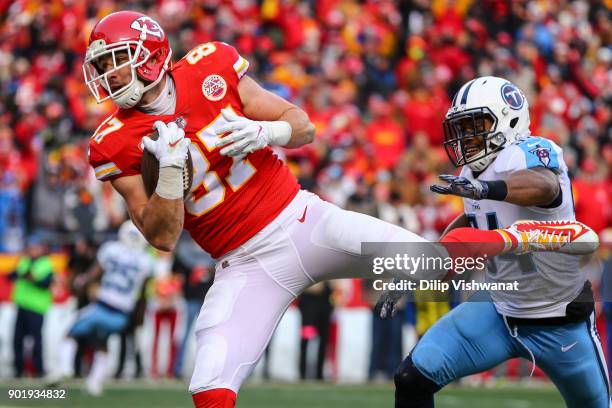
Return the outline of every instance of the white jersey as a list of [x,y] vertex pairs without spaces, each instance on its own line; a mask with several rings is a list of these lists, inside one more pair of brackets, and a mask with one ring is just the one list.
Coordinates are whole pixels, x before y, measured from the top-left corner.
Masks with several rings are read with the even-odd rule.
[[[580,271],[580,257],[558,253],[533,253],[519,256],[499,256],[489,262],[487,270],[487,280],[497,282],[519,282],[518,291],[491,291],[491,296],[499,313],[507,316],[529,318],[539,318],[564,316],[567,304],[575,298],[583,288],[585,277]],[[525,207],[501,201],[464,199],[464,212],[473,228],[486,229],[506,228],[518,220],[528,219],[535,220],[575,220],[571,184],[561,148],[551,141],[540,137],[531,136],[519,140],[503,149],[492,163],[479,175],[476,179],[490,181],[504,179],[514,172],[535,167],[545,167],[555,171],[559,179],[562,197],[561,203],[553,208],[544,208],[536,206]],[[465,165],[460,175],[473,179],[472,171]]]
[[103,270],[103,274],[100,287],[97,294],[97,299],[111,306],[130,314],[138,298],[144,281],[152,274],[154,265],[153,257],[143,249],[139,250],[130,248],[118,241],[112,241],[103,244],[98,251],[97,259]]

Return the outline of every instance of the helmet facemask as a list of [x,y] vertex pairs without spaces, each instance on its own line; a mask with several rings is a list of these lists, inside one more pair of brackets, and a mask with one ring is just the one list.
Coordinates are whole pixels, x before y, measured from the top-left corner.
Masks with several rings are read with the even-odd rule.
[[479,107],[448,114],[443,124],[444,130],[444,146],[447,154],[452,163],[457,167],[468,165],[472,171],[481,172],[485,169],[503,148],[506,142],[506,138],[502,132],[497,131],[498,119],[488,107]]

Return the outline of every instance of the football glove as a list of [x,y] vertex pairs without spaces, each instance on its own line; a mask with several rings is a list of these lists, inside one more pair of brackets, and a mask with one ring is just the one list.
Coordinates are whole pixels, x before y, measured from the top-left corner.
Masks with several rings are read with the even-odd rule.
[[282,121],[254,121],[237,115],[230,109],[225,108],[220,111],[227,123],[216,129],[215,133],[220,136],[226,133],[230,132],[227,136],[219,138],[215,147],[223,147],[220,152],[221,155],[236,157],[245,155],[270,145],[284,146],[288,143],[291,137],[292,128],[288,122]]
[[487,198],[489,188],[487,184],[475,179],[469,179],[465,177],[461,177],[445,174],[439,176],[440,179],[450,184],[447,185],[441,185],[435,184],[430,186],[430,190],[439,194],[448,194],[478,200]]
[[[382,294],[380,296],[375,306],[374,310],[376,314],[378,314],[381,319],[392,318],[396,313],[396,303],[407,293],[404,291],[398,291],[394,290],[392,291],[386,291]],[[394,278],[392,282],[397,283],[402,280],[398,278]]]
[[159,135],[157,140],[153,140],[149,137],[144,137],[142,140],[144,147],[156,157],[159,162],[160,169],[166,167],[172,167],[183,168],[187,157],[188,148],[190,141],[185,135],[184,130],[178,126],[176,122],[170,122],[166,124],[160,121],[155,121],[154,126]]

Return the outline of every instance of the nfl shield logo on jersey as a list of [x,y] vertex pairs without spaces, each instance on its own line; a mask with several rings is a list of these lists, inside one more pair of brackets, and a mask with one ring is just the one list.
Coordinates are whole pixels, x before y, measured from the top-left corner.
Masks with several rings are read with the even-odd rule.
[[536,155],[543,164],[547,167],[550,162],[550,149],[545,147],[543,147],[538,144],[532,149],[529,152]]
[[225,96],[227,89],[227,85],[224,79],[218,75],[214,74],[206,77],[202,84],[202,92],[206,98],[212,101],[216,101],[220,100]]

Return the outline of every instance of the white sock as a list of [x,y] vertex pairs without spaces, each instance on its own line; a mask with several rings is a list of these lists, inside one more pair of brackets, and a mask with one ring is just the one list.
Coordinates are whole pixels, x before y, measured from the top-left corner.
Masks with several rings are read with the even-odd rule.
[[73,375],[74,363],[74,359],[76,354],[77,348],[77,343],[73,338],[67,337],[62,342],[60,346],[60,355],[59,370],[58,374],[61,376],[65,376],[69,377]]
[[100,351],[95,351],[92,366],[86,381],[88,389],[93,390],[98,390],[101,392],[103,383],[106,377],[108,368],[108,356],[106,352]]

